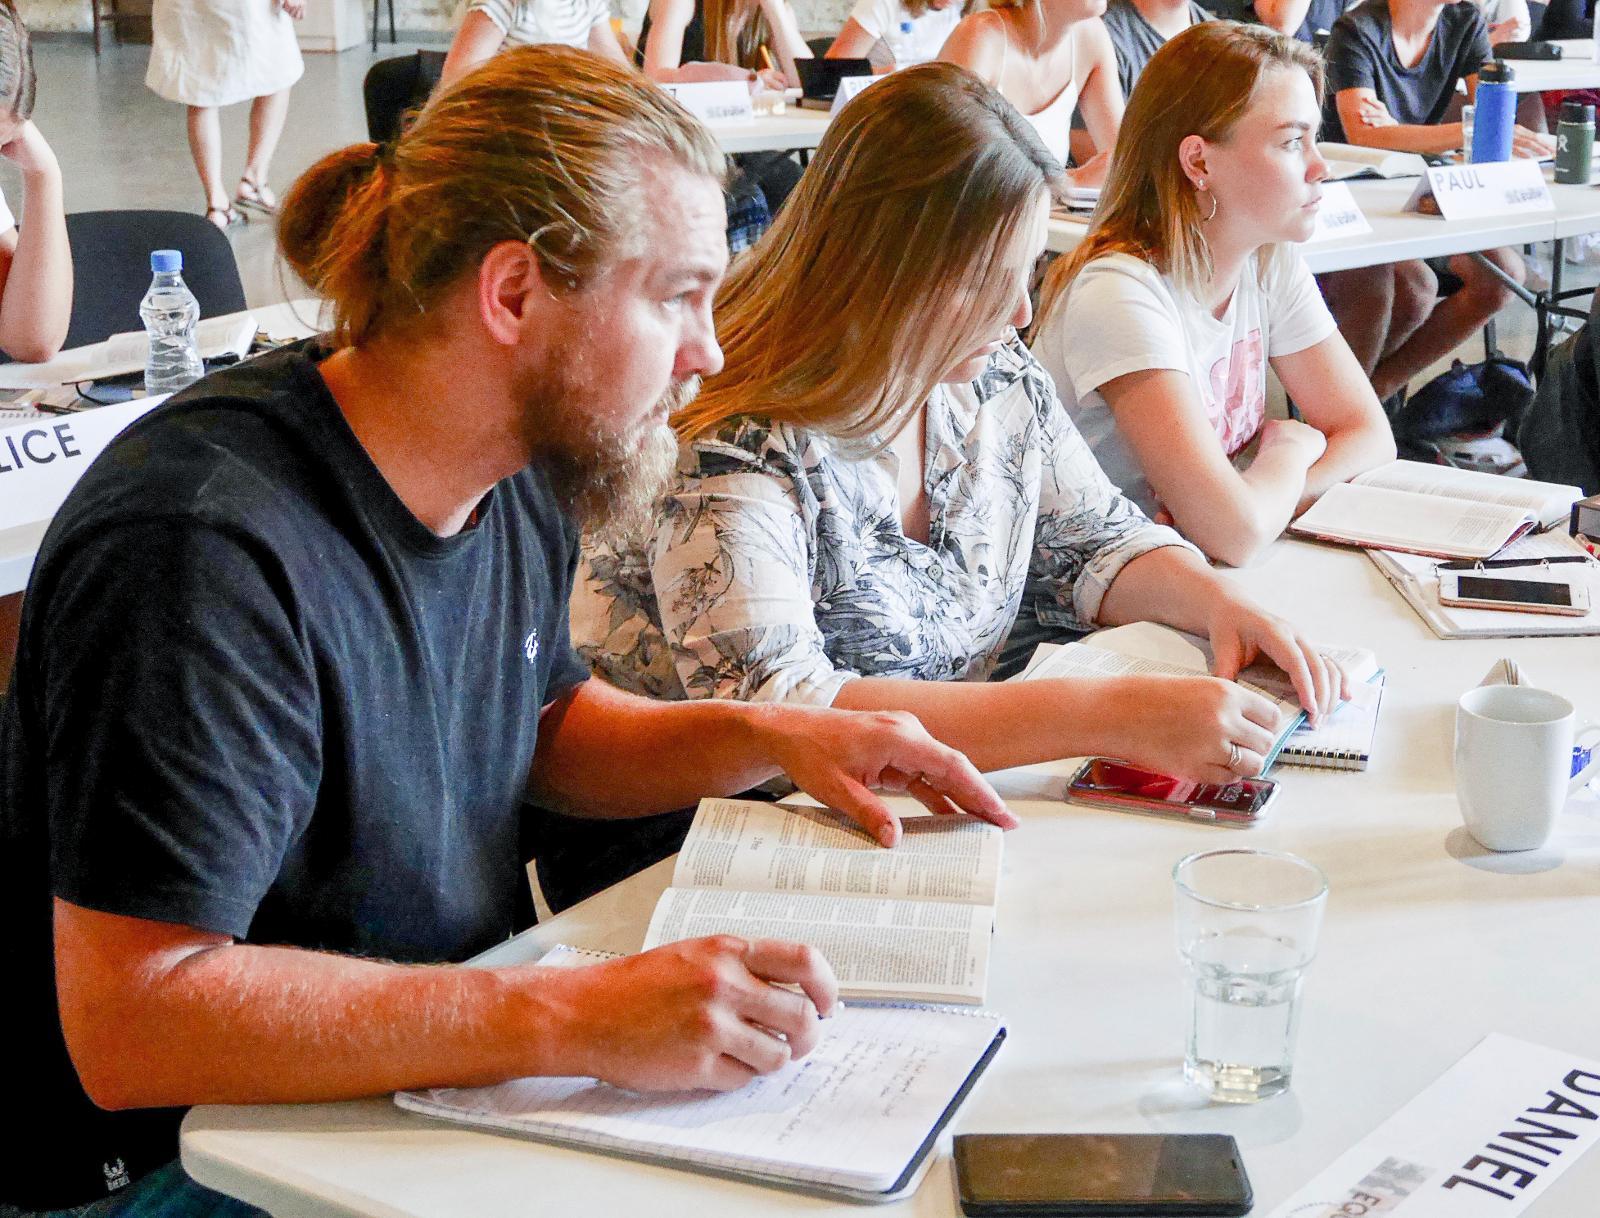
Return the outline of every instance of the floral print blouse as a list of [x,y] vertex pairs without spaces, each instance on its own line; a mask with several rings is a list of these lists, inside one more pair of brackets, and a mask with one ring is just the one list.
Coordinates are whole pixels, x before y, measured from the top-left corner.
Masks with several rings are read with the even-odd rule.
[[624,688],[658,698],[710,697],[831,704],[844,682],[865,675],[936,680],[985,679],[993,672],[1017,620],[1057,636],[1092,629],[1105,592],[1128,562],[1158,547],[1186,545],[1173,530],[1154,525],[1106,479],[1057,397],[1052,381],[1018,340],[996,352],[981,377],[970,385],[938,387],[927,405],[924,478],[931,522],[927,544],[908,538],[901,525],[895,454],[859,457],[825,436],[792,425],[742,417],[688,446],[653,538],[629,547],[587,541],[571,608],[573,642],[595,671]]

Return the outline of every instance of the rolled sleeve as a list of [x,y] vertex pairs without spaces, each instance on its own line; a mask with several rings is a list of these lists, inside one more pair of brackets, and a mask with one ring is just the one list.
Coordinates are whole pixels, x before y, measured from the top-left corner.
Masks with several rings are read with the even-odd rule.
[[1041,622],[1079,631],[1093,630],[1106,592],[1126,565],[1146,553],[1166,546],[1179,546],[1200,553],[1173,530],[1153,523],[1107,479],[1077,428],[1052,393],[1051,407],[1041,415],[1041,445],[1046,461],[1041,480],[1039,515],[1029,576],[1031,599]]
[[731,472],[707,472],[723,463],[714,450],[699,472],[684,475],[668,503],[666,521],[657,531],[650,562],[662,628],[673,651],[679,679],[688,696],[831,706],[843,684],[860,674],[834,667],[826,652],[824,636],[816,621],[811,594],[811,547],[792,480],[755,467],[737,468],[750,460],[750,454],[732,450],[725,455],[737,467]]

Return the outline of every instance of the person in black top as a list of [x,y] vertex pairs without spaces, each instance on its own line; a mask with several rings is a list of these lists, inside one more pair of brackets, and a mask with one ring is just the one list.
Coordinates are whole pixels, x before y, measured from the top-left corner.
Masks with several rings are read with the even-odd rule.
[[631,69],[560,47],[507,52],[437,97],[390,151],[357,144],[314,165],[285,199],[280,234],[288,261],[335,309],[332,333],[205,379],[128,429],[89,470],[50,527],[24,604],[21,645],[0,728],[0,853],[13,1028],[10,1085],[26,1113],[0,1145],[0,1213],[93,1203],[100,1215],[239,1212],[186,1178],[174,1161],[181,1109],[194,1103],[319,1101],[536,1074],[595,1076],[632,1089],[733,1088],[810,1050],[837,991],[828,965],[810,949],[773,940],[699,939],[583,970],[416,967],[463,960],[511,934],[526,881],[518,837],[524,799],[588,816],[635,817],[746,789],[781,772],[892,844],[899,826],[872,786],[906,789],[931,807],[1015,823],[976,770],[907,717],[728,703],[649,703],[590,679],[569,645],[567,611],[581,527],[648,513],[676,457],[666,412],[720,367],[710,303],[727,263],[719,193],[722,159],[708,133]]
[[[1469,98],[1475,93],[1478,68],[1491,56],[1486,22],[1475,4],[1427,0],[1367,0],[1337,20],[1325,52],[1328,76],[1324,118],[1324,137],[1365,146],[1421,153],[1442,153],[1461,148],[1462,123],[1446,120],[1458,81],[1465,81]],[[1511,300],[1510,293],[1485,260],[1520,282],[1525,274],[1520,257],[1508,247],[1445,259],[1437,268],[1416,261],[1321,276],[1325,297],[1347,340],[1367,370],[1380,399],[1392,396],[1432,363],[1448,356]],[[1551,138],[1518,126],[1513,154],[1546,157],[1554,152]],[[1442,269],[1459,279],[1460,287],[1435,304]]]

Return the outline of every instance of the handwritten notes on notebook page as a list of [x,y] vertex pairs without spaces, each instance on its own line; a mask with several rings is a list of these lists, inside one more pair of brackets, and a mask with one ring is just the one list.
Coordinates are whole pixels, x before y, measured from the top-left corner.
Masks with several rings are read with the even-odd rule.
[[[833,1186],[866,1192],[888,1192],[912,1171],[1004,1031],[1001,1019],[987,1012],[931,1007],[851,1005],[829,1020],[819,1045],[810,1055],[733,1092],[634,1093],[588,1078],[528,1078],[488,1087],[399,1093],[397,1105],[425,1115],[501,1131],[782,1182]],[[590,962],[565,958],[564,967]]]

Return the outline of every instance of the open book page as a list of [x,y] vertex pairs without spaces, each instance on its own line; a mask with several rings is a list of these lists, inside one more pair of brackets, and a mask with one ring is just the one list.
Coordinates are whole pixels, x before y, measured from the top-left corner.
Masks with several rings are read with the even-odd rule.
[[944,902],[891,900],[669,888],[658,903],[644,941],[644,950],[685,939],[721,934],[800,941],[818,949],[833,967],[845,996],[971,1003],[981,1002],[985,990],[993,920],[992,908]]
[[1290,532],[1347,543],[1452,558],[1482,558],[1490,556],[1534,522],[1532,510],[1497,503],[1469,501],[1368,486],[1336,484],[1290,526]]
[[1582,489],[1573,486],[1505,477],[1485,472],[1405,460],[1398,460],[1362,474],[1351,480],[1352,485],[1410,492],[1419,495],[1447,498],[1471,503],[1504,505],[1530,514],[1543,523],[1566,519],[1573,503],[1582,496]]
[[1352,699],[1342,704],[1316,728],[1305,722],[1290,736],[1280,756],[1282,764],[1364,769],[1371,756],[1376,736],[1385,676],[1378,674],[1359,685]]
[[901,843],[887,850],[846,816],[834,810],[727,799],[702,800],[675,867],[673,882],[679,888],[706,888],[937,900],[992,905],[996,902],[1004,835],[997,827],[968,817],[921,816],[904,818]]
[[694,1166],[881,1192],[893,1187],[948,1112],[1002,1029],[1000,1019],[982,1012],[848,1006],[828,1021],[819,1045],[807,1056],[732,1092],[634,1093],[587,1078],[528,1078],[481,1088],[402,1092],[395,1097],[401,1107],[430,1116],[534,1136],[672,1160]]
[[1426,161],[1417,154],[1331,142],[1318,142],[1318,150],[1328,164],[1328,180],[1334,181],[1365,177],[1393,178],[1422,176],[1428,168]]

